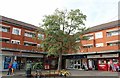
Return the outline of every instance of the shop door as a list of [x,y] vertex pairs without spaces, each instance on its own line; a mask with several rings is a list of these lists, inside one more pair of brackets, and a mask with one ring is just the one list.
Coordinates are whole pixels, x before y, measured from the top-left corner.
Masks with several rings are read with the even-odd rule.
[[5,56],[4,65],[4,69],[8,69],[9,64],[12,60],[12,57],[8,56]]
[[75,61],[74,64],[74,68],[77,69],[81,69],[81,60],[80,59],[78,60],[73,60]]
[[98,60],[96,58],[94,61],[95,70],[98,70]]

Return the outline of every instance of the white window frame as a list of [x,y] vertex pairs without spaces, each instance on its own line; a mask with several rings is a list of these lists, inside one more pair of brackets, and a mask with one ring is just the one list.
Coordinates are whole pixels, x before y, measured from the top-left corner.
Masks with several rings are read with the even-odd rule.
[[[17,28],[13,28],[12,33],[13,34],[17,35],[21,35],[21,29]],[[20,33],[16,33],[15,30],[18,30],[19,32]]]
[[102,38],[103,38],[103,32],[99,32],[95,33],[95,39]]
[[20,40],[11,40],[11,43],[16,44],[20,44]]

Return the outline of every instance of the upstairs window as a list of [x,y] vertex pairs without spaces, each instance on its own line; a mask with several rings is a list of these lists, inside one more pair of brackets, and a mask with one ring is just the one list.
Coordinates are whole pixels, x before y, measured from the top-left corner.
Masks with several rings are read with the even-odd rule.
[[118,35],[120,34],[120,30],[116,30],[116,31],[107,32],[107,37]]
[[13,28],[12,34],[19,35],[21,35],[21,29],[17,28]]
[[11,40],[11,43],[16,44],[20,44],[20,41],[18,40]]
[[102,32],[98,32],[96,33],[95,34],[95,39],[102,38],[103,38],[103,33]]
[[10,32],[10,28],[8,27],[0,27],[0,31],[5,32]]
[[42,34],[38,34],[38,39],[43,40],[44,39],[44,35]]
[[83,45],[83,48],[92,48],[94,46],[91,44],[87,44],[89,45]]
[[93,35],[89,35],[84,37],[87,37],[88,40],[93,40],[94,39]]
[[116,42],[112,43],[107,43],[107,46],[115,46],[120,45],[120,42]]
[[98,43],[97,42],[96,47],[103,47],[105,45],[102,43]]
[[10,43],[9,42],[11,41],[8,39],[0,38],[0,42]]
[[25,35],[23,36],[30,37],[35,37],[35,33],[25,32]]
[[37,46],[37,44],[32,42],[24,42],[24,45],[27,46]]

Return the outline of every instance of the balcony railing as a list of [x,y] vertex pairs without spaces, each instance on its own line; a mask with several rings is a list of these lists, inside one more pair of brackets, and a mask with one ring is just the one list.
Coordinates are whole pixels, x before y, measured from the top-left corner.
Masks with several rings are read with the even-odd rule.
[[117,46],[109,46],[99,47],[87,48],[81,49],[81,52],[98,52],[107,51],[111,51],[120,50],[120,45],[115,45]]
[[38,51],[38,52],[42,51],[42,49],[38,49],[37,46],[28,46],[17,44],[8,43],[4,42],[0,42],[2,44],[2,48],[11,49],[16,50],[20,50],[33,51]]

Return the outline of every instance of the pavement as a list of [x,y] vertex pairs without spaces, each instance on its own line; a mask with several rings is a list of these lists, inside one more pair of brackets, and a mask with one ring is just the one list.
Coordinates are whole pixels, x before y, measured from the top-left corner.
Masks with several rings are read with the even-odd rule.
[[[120,72],[116,72],[106,71],[90,71],[76,70],[68,70],[71,74],[71,76],[66,78],[95,78],[93,77],[98,78],[120,78]],[[2,78],[26,78],[25,75],[25,71],[23,70],[19,71],[17,71],[16,70],[15,75],[7,75],[7,72],[2,72],[0,75],[2,75]],[[51,73],[48,71],[42,71],[42,73]],[[35,74],[35,71],[32,71],[32,74]],[[47,77],[50,78],[56,78],[54,77]],[[58,78],[64,78],[62,77],[55,77]],[[30,77],[33,78],[35,77]],[[47,78],[46,76],[45,78]]]

